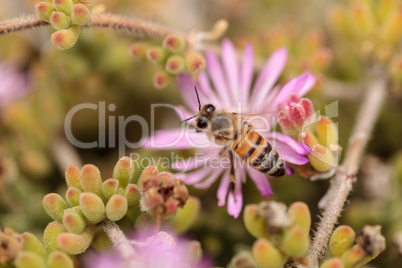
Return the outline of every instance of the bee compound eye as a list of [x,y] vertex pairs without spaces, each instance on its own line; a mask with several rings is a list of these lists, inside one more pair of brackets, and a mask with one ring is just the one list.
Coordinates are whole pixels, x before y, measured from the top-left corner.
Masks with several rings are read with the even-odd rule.
[[208,123],[206,118],[205,117],[201,117],[197,122],[197,127],[202,129],[207,127]]

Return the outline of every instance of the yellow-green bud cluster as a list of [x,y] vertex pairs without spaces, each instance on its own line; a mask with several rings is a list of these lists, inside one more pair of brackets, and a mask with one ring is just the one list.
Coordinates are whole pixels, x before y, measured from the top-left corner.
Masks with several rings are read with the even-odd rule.
[[88,23],[91,17],[91,6],[89,1],[85,0],[53,0],[49,1],[41,1],[36,4],[36,12],[39,17],[45,21],[50,23],[52,27],[56,30],[51,37],[52,42],[58,49],[63,50],[73,47],[77,41],[79,36],[80,26]]
[[175,76],[183,72],[187,72],[192,75],[197,75],[205,69],[206,65],[206,61],[203,55],[198,52],[187,49],[185,40],[183,36],[176,34],[170,34],[164,38],[162,46],[160,45],[153,45],[143,42],[138,42],[133,45],[131,49],[131,53],[134,57],[147,60],[161,67],[162,70],[155,73],[153,80],[154,86],[159,89],[164,88],[169,85]]
[[329,243],[329,251],[331,258],[321,264],[320,268],[359,268],[366,264],[373,259],[377,257],[380,253],[384,251],[386,246],[385,239],[382,235],[380,226],[365,226],[361,231],[356,234],[352,228],[343,224],[335,230],[331,236]]
[[[296,202],[292,204],[287,208],[284,204],[276,202],[263,202],[258,205],[253,204],[246,206],[244,212],[244,222],[247,230],[257,239],[253,245],[251,251],[254,262],[260,267],[274,268],[275,267],[282,267],[291,258],[295,258],[301,261],[306,254],[309,248],[310,242],[309,232],[311,224],[311,216],[308,206],[302,202]],[[244,267],[240,265],[234,266],[235,263],[252,262],[249,258],[249,256],[244,254],[240,256],[238,255],[232,260],[232,267]]]

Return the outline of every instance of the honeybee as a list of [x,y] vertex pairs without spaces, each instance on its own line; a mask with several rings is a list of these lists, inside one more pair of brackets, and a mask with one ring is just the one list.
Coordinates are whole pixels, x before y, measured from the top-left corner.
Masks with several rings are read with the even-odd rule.
[[184,121],[194,118],[196,119],[196,132],[206,132],[209,139],[217,144],[222,145],[224,149],[228,149],[231,163],[231,182],[235,182],[234,169],[234,160],[233,153],[236,153],[242,160],[255,169],[271,177],[279,177],[285,175],[285,169],[284,160],[280,157],[278,153],[266,139],[258,133],[248,121],[243,121],[241,117],[237,114],[228,112],[224,110],[216,110],[215,106],[211,104],[201,105],[196,87],[195,89],[199,106],[199,110],[198,114]]

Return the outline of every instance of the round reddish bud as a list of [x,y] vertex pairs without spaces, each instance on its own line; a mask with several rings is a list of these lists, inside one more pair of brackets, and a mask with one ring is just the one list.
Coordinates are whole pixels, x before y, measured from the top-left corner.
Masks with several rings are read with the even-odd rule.
[[320,268],[343,268],[345,267],[341,259],[339,258],[331,258],[327,260],[320,265]]
[[123,218],[126,214],[128,210],[128,204],[127,199],[123,196],[116,194],[111,197],[106,206],[106,217],[112,221],[117,221]]
[[72,10],[73,4],[73,0],[53,0],[53,4],[56,10],[63,12],[67,14],[70,14]]
[[71,17],[72,23],[78,25],[82,25],[87,24],[91,17],[91,13],[87,6],[83,4],[75,4],[72,8]]
[[54,251],[59,249],[58,245],[57,244],[57,237],[62,233],[66,232],[64,226],[60,223],[56,221],[53,221],[47,225],[44,231],[43,238],[43,243],[48,253],[49,252]]
[[135,184],[129,184],[126,188],[124,192],[124,196],[126,197],[128,204],[128,206],[132,206],[138,203],[139,200],[141,195],[140,196],[140,191],[138,186]]
[[17,268],[41,268],[46,267],[45,263],[42,257],[32,252],[25,251],[21,251],[16,257],[15,261],[14,263]]
[[296,225],[285,231],[285,233],[282,241],[281,248],[288,256],[297,257],[302,257],[306,255],[308,251],[310,243],[308,232],[306,233],[301,227]]
[[135,168],[134,169],[134,164],[131,158],[125,156],[121,158],[120,158],[118,162],[116,164],[113,171],[113,178],[118,180],[120,182],[120,186],[121,188],[125,188],[132,180],[134,176]]
[[70,255],[75,255],[80,254],[86,251],[90,245],[94,234],[94,226],[88,226],[84,231],[82,234],[67,233],[63,233],[58,236],[57,239],[57,245],[65,252]]
[[146,57],[146,51],[149,47],[149,44],[144,42],[135,42],[137,43],[133,44],[130,50],[131,55],[133,55],[133,56],[141,59],[145,59]]
[[43,198],[42,203],[45,210],[50,217],[57,221],[61,222],[64,212],[67,208],[69,208],[68,204],[66,203],[60,195],[53,193],[49,194],[48,194]]
[[67,231],[73,233],[79,234],[83,232],[86,226],[85,220],[79,214],[75,213],[65,213],[63,216],[63,224]]
[[71,21],[70,17],[61,12],[55,11],[51,14],[50,19],[50,23],[54,29],[59,30],[65,29],[70,26]]
[[310,211],[307,205],[303,202],[293,202],[289,207],[287,212],[290,222],[291,226],[298,226],[303,229],[306,234],[309,234],[310,229],[311,225],[311,216]]
[[253,245],[252,250],[252,254],[259,268],[260,267],[264,267],[281,268],[285,263],[287,258],[281,254],[281,252],[268,240],[263,238],[259,238]]
[[95,194],[91,193],[83,193],[80,195],[79,202],[79,206],[82,212],[90,224],[94,224],[98,223],[104,219],[105,213],[105,206],[101,198]]
[[154,86],[158,89],[162,89],[166,87],[171,83],[172,79],[172,78],[168,73],[164,71],[159,71],[161,72],[157,72],[154,76],[153,81]]
[[183,71],[185,67],[184,57],[177,55],[172,55],[174,56],[170,56],[167,61],[165,66],[165,70],[169,73],[173,75],[177,75]]
[[43,20],[47,22],[49,22],[50,18],[51,15],[54,10],[52,3],[46,2],[40,2],[35,5],[36,12],[39,17]]
[[203,55],[197,52],[193,51],[189,52],[188,51],[185,55],[185,59],[186,67],[187,71],[191,74],[198,74],[205,70],[206,66],[206,61]]
[[34,235],[28,232],[26,232],[22,234],[21,233],[21,237],[23,242],[23,250],[33,252],[44,258],[47,254],[46,250],[43,245],[41,241]]
[[60,251],[54,251],[50,253],[48,258],[47,261],[47,267],[50,268],[74,268],[74,264],[72,259],[67,255],[64,253]]
[[169,34],[163,41],[163,47],[169,51],[173,53],[180,53],[184,51],[186,43],[184,37],[180,35],[176,34]]
[[156,47],[151,47],[146,50],[146,53],[147,59],[156,64],[160,64],[164,62],[166,60],[167,54],[165,50],[163,48],[155,46]]
[[52,34],[51,36],[51,40],[54,45],[60,50],[65,50],[70,48],[74,46],[78,39],[79,35],[79,27],[77,26],[70,26],[69,28],[62,30],[57,31]]
[[79,189],[82,190],[79,177],[80,171],[81,170],[77,167],[73,165],[69,165],[71,166],[68,166],[65,172],[65,176],[66,182],[68,187],[74,187]]
[[101,175],[99,169],[95,166],[91,164],[88,164],[83,166],[80,172],[80,182],[84,191],[89,192],[95,193],[95,194],[99,195],[101,194],[101,190],[102,180]]
[[67,191],[66,192],[66,199],[70,206],[73,207],[74,207],[79,205],[79,197],[82,192],[82,191],[74,187],[69,187]]
[[337,227],[332,234],[329,243],[329,248],[331,256],[334,257],[342,256],[342,254],[352,247],[353,243],[355,239],[355,234],[354,230],[350,227],[346,225],[342,225],[338,227]]
[[101,188],[102,194],[106,199],[110,199],[114,194],[116,194],[119,188],[119,181],[116,179],[110,178],[112,179],[107,179],[107,180],[103,182]]

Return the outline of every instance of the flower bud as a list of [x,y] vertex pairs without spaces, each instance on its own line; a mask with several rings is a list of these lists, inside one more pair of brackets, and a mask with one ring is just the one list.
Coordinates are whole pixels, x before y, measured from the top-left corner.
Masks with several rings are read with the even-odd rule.
[[242,251],[238,253],[232,258],[232,259],[229,266],[227,267],[236,268],[257,268],[257,265],[254,260],[251,254],[247,251]]
[[350,28],[345,10],[339,7],[335,7],[330,8],[329,17],[330,24],[334,30],[346,36],[350,35]]
[[296,225],[296,226],[291,227],[287,230],[286,230],[282,241],[281,248],[287,255],[294,257],[302,257],[306,255],[308,251],[310,244],[309,235],[300,227]]
[[82,191],[74,187],[69,187],[67,191],[66,192],[66,199],[68,203],[71,207],[74,207],[79,205],[79,197],[82,192]]
[[35,5],[36,13],[43,21],[49,22],[50,18],[51,15],[54,10],[52,3],[46,2],[39,2]]
[[315,51],[311,57],[312,57],[312,69],[317,70],[322,70],[320,71],[327,69],[331,62],[333,57],[332,52],[330,49],[326,48],[320,48]]
[[56,10],[63,12],[67,14],[70,14],[73,6],[73,0],[53,0],[53,4]]
[[156,64],[160,64],[164,62],[166,59],[167,55],[166,51],[163,48],[155,46],[147,49],[146,52],[147,59]]
[[44,231],[43,238],[43,243],[48,253],[49,252],[54,251],[59,249],[58,245],[57,244],[57,237],[62,233],[66,232],[65,228],[64,227],[60,222],[54,221],[47,225]]
[[23,243],[23,250],[28,251],[35,253],[43,258],[45,258],[47,254],[46,251],[45,247],[43,245],[36,236],[28,232],[24,232],[26,233],[21,234],[21,236]]
[[102,194],[106,199],[110,199],[114,194],[116,194],[119,188],[119,181],[116,179],[110,178],[112,179],[107,179],[107,180],[103,182],[101,188]]
[[311,216],[310,211],[306,203],[300,202],[294,202],[289,206],[288,211],[288,217],[290,221],[291,226],[298,226],[308,235],[310,230],[311,224]]
[[122,157],[122,159],[121,157],[115,166],[113,172],[113,178],[118,180],[120,182],[120,186],[121,188],[125,188],[132,180],[134,175],[135,170],[134,165],[132,159],[126,156]]
[[84,230],[86,226],[85,219],[84,221],[83,217],[76,213],[72,212],[73,213],[65,213],[63,217],[63,225],[68,232],[72,233],[81,234]]
[[340,225],[342,226],[337,227],[333,233],[332,234],[329,243],[329,247],[330,253],[332,257],[340,257],[347,250],[352,247],[355,238],[355,234],[354,230],[350,227],[345,225]]
[[139,187],[135,184],[128,184],[124,192],[124,195],[127,200],[128,204],[128,206],[132,206],[138,203],[139,200],[141,195],[140,194]]
[[149,166],[144,169],[143,170],[137,183],[138,187],[139,185],[140,190],[145,190],[143,189],[142,188],[143,180],[146,178],[152,177],[158,175],[159,172],[158,171],[157,167],[153,166]]
[[50,23],[54,29],[59,30],[65,29],[70,26],[71,22],[71,21],[70,17],[61,12],[55,11],[51,14],[50,19]]
[[77,167],[73,165],[69,165],[71,166],[68,166],[65,172],[65,176],[66,182],[68,187],[74,187],[79,189],[82,190],[79,177],[80,171],[81,170]]
[[178,210],[176,215],[172,218],[172,224],[175,231],[179,234],[185,233],[188,230],[193,226],[199,215],[201,208],[201,203],[199,199],[195,197],[190,197],[187,201],[185,206],[181,209]]
[[185,65],[183,57],[179,55],[173,55],[168,58],[165,66],[165,70],[169,73],[173,75],[177,75],[183,71],[185,67]]
[[69,256],[64,253],[60,251],[54,251],[50,253],[48,258],[47,261],[47,267],[50,268],[74,268],[74,264],[72,260]]
[[167,36],[166,36],[164,40],[163,41],[163,47],[169,51],[176,54],[179,53],[183,52],[186,44],[185,40],[183,37],[183,36],[176,34],[171,34]]
[[87,192],[95,193],[97,195],[101,195],[101,191],[102,181],[101,175],[99,169],[95,166],[91,164],[88,164],[83,166],[80,172],[80,182],[84,191]]
[[70,26],[69,28],[62,30],[57,31],[52,34],[51,36],[51,40],[54,45],[60,50],[65,50],[70,48],[74,46],[78,39],[79,35],[80,28],[77,26]]
[[155,88],[160,89],[166,88],[171,82],[172,81],[172,77],[166,72],[164,71],[160,71],[155,74],[153,78],[153,83],[155,87]]
[[91,17],[91,13],[87,6],[83,4],[74,4],[72,8],[71,16],[71,20],[73,24],[80,25],[82,25],[87,24]]
[[193,51],[188,51],[190,52],[185,53],[185,62],[186,68],[189,73],[193,75],[197,75],[204,71],[206,67],[206,61],[203,55],[197,52]]
[[141,59],[145,59],[146,57],[146,51],[149,47],[149,44],[144,42],[137,42],[133,44],[130,50],[131,55],[132,55],[137,58]]
[[316,170],[320,172],[326,172],[332,169],[335,165],[335,161],[334,157],[332,153],[329,149],[325,147],[320,144],[318,144],[314,146],[313,145],[311,153],[307,156],[309,160],[312,167]]
[[372,34],[375,28],[375,18],[370,6],[368,2],[366,1],[354,1],[351,8],[351,14],[352,24],[359,35],[366,36]]
[[45,268],[46,266],[44,261],[42,257],[32,252],[22,251],[17,255],[17,256],[14,263],[17,268]]
[[251,205],[248,205],[244,208],[243,219],[246,228],[250,234],[257,238],[264,237],[268,237],[267,229],[268,229],[264,219],[260,214],[259,216],[259,210],[258,205],[253,204],[249,204]]
[[344,253],[341,258],[345,268],[349,268],[360,267],[367,263],[371,260],[371,258],[369,259],[364,251],[360,246],[361,245],[355,245]]
[[121,219],[126,215],[128,208],[128,204],[127,200],[124,196],[116,194],[115,193],[109,200],[106,205],[106,216],[109,220],[113,221],[117,221]]
[[260,238],[253,244],[252,249],[252,254],[258,266],[258,267],[271,268],[282,268],[286,261],[286,257],[283,256],[278,249],[276,249],[274,245],[268,240],[263,238]]
[[386,42],[394,44],[398,42],[399,41],[402,34],[402,9],[400,8],[395,8],[394,12],[391,14],[387,16],[383,25],[381,32],[381,37],[384,42]]
[[341,259],[339,258],[332,258],[327,260],[320,265],[320,268],[344,268],[344,266]]
[[382,237],[381,230],[382,226],[376,225],[378,226],[365,226],[360,232],[356,234],[356,238],[355,240],[356,244],[360,245],[367,254],[374,257],[378,256],[379,254],[385,250],[386,246],[385,239],[383,235]]
[[51,193],[45,196],[42,201],[43,206],[48,215],[53,219],[60,222],[62,221],[64,210],[68,208],[68,205],[59,194]]
[[320,144],[326,146],[324,147],[328,147],[333,144],[338,144],[338,130],[336,126],[331,119],[328,118],[324,116],[321,116],[318,121],[317,124],[317,134]]
[[96,224],[103,220],[105,215],[105,206],[101,198],[95,194],[91,193],[83,193],[80,195],[79,202],[79,206],[83,213],[86,218],[90,224]]
[[318,144],[318,139],[311,133],[307,131],[305,131],[299,134],[299,141],[306,144],[310,147],[312,147],[317,144]]
[[81,234],[68,233],[64,233],[60,234],[57,238],[57,244],[60,248],[62,250],[68,254],[71,255],[76,255],[85,252],[90,245],[94,234],[94,226],[87,226],[83,233]]

